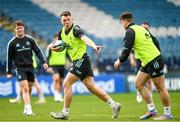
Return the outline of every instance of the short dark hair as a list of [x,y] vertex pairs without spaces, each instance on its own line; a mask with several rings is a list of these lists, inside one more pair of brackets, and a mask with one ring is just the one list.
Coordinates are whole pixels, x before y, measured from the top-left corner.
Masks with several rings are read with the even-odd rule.
[[16,25],[19,26],[25,26],[24,22],[21,20],[16,20],[13,24],[15,29]]
[[131,22],[132,20],[133,22],[133,14],[130,12],[123,12],[120,16],[120,20],[126,20]]
[[71,16],[71,12],[69,11],[63,11],[60,16],[62,17],[63,16]]
[[147,22],[142,23],[149,26],[151,25]]

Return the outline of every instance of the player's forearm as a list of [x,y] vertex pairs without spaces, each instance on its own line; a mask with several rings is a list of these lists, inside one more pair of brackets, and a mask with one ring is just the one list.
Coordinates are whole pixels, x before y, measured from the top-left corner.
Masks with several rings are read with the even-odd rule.
[[82,40],[89,46],[93,47],[95,49],[96,48],[96,44],[90,39],[86,36],[82,35],[84,36],[81,36],[81,40]]
[[129,54],[128,50],[123,50],[120,57],[119,58],[120,62],[125,62],[129,56]]
[[130,63],[130,64],[135,61],[134,56],[134,54],[130,53],[129,57]]

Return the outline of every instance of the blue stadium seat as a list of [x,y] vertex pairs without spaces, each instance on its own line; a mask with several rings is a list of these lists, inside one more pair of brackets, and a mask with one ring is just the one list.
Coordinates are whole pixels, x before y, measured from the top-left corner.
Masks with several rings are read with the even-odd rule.
[[27,26],[27,28],[29,28],[38,34],[35,34],[41,37],[49,42],[53,39],[53,35],[57,33],[60,27],[60,25],[57,17],[49,12],[44,10],[30,1],[31,0],[1,0],[0,9],[0,13],[1,11],[3,12],[14,20],[20,19],[24,21]]
[[0,55],[1,59],[0,57],[0,62],[2,63],[6,61],[6,55],[7,51],[6,48],[7,50],[7,45],[9,41],[13,36],[11,32],[7,31],[0,27],[0,36],[1,34],[0,39],[0,47],[1,51]]

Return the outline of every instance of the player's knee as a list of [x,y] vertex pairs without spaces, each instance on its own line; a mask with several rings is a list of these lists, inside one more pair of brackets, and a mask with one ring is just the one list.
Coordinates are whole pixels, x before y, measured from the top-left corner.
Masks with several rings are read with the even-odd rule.
[[157,93],[158,92],[162,92],[165,88],[160,86],[156,86]]
[[93,93],[95,86],[91,84],[86,84],[86,88],[92,93]]
[[23,92],[27,93],[28,91],[29,93],[29,88],[27,87],[23,87]]
[[72,87],[71,86],[69,83],[65,82],[63,84],[64,89],[68,89]]
[[144,86],[138,83],[135,83],[135,86],[137,90],[139,90]]
[[55,74],[54,76],[53,74],[53,81],[58,82],[60,80],[59,76]]

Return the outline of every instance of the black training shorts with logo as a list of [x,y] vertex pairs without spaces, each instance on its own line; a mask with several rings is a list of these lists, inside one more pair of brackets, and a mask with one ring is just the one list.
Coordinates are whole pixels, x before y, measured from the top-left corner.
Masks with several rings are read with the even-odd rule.
[[89,58],[89,56],[85,53],[82,58],[77,60],[73,61],[73,65],[70,70],[70,72],[80,78],[81,81],[83,81],[83,80],[86,76],[90,76],[94,77],[93,70],[92,72],[91,64]]
[[23,67],[21,68],[16,68],[16,76],[19,82],[23,80],[26,80],[30,82],[34,82],[35,79],[34,70],[32,67]]
[[162,56],[160,56],[162,55],[158,56],[150,62],[144,67],[141,67],[140,71],[150,74],[151,77],[154,78],[158,77],[164,74],[164,64]]

